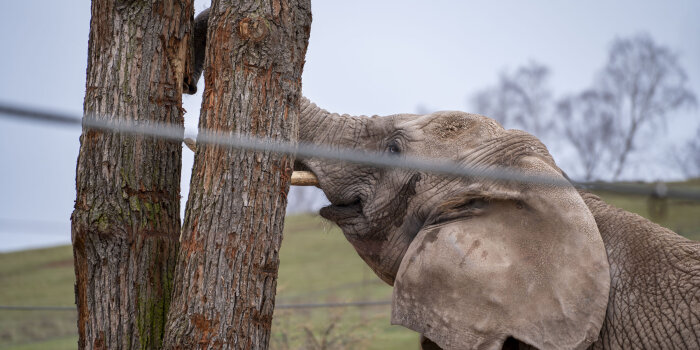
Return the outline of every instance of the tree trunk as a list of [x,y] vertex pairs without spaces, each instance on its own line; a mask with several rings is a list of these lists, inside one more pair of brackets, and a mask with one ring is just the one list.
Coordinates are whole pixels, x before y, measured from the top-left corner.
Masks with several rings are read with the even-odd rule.
[[[279,255],[289,181],[293,161],[291,157],[265,152],[246,152],[219,146],[198,144],[181,240],[181,249],[175,273],[173,298],[166,328],[165,347],[183,349],[206,348],[227,349],[232,348],[267,349],[274,307]],[[301,78],[310,28],[311,16],[309,0],[218,1],[214,0],[210,12],[205,68],[205,88],[199,127],[233,135],[240,133],[277,140],[296,141],[301,93]]]
[[[84,127],[76,173],[77,196],[72,217],[72,234],[76,279],[76,301],[78,313],[79,349],[156,349],[161,347],[166,315],[169,304],[180,229],[179,196],[181,160],[181,144],[152,138],[101,131]],[[182,86],[193,8],[192,0],[157,0],[151,1],[93,0],[89,47],[84,117],[118,122],[141,123],[156,122],[179,126],[183,125],[181,101]]]

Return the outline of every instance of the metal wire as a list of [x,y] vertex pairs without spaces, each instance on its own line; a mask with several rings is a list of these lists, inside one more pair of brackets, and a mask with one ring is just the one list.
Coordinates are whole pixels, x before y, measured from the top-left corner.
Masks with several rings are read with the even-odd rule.
[[[284,304],[275,305],[275,309],[299,309],[322,308],[360,307],[367,307],[391,305],[391,301],[357,301],[353,302],[321,303]],[[77,306],[42,306],[26,305],[20,306],[4,305],[0,305],[0,310],[11,311],[77,311]]]
[[[4,218],[0,218],[0,230],[5,231],[11,231],[13,230],[25,232],[35,233],[39,232],[43,234],[55,234],[55,231],[61,228],[70,230],[71,220],[67,219],[64,221],[54,221],[34,220],[24,219]],[[51,232],[44,232],[49,231]]]
[[[375,152],[364,152],[351,149],[336,149],[310,144],[296,144],[289,142],[204,130],[200,130],[196,135],[186,133],[183,127],[156,123],[115,122],[102,120],[89,116],[85,118],[78,116],[17,106],[0,102],[0,115],[21,120],[25,122],[36,121],[72,127],[82,127],[158,138],[180,143],[187,137],[196,138],[199,145],[204,144],[226,146],[239,149],[271,152],[309,158],[312,157],[360,164],[383,168],[397,168],[421,171],[436,174],[461,177],[477,177],[536,184],[559,186],[573,186],[584,189],[629,194],[700,201],[700,191],[680,188],[669,188],[664,184],[649,186],[626,184],[594,182],[570,182],[559,178],[526,174],[506,168],[477,168],[447,160],[427,160],[409,156],[397,157]],[[278,304],[275,309],[294,309],[356,307],[368,307],[390,305],[392,301],[357,301],[356,302],[332,303]],[[11,311],[76,311],[76,306],[22,306],[0,305],[0,310]],[[0,226],[22,226],[23,222],[15,220],[1,220]],[[39,226],[49,226],[56,223],[38,223]]]
[[285,304],[277,305],[274,309],[297,309],[320,308],[327,308],[350,307],[365,307],[380,306],[391,305],[391,301],[358,301],[356,302],[334,303],[318,303],[296,304]]
[[314,290],[307,293],[293,295],[291,296],[285,296],[280,298],[279,301],[283,301],[298,300],[304,298],[310,298],[308,297],[323,295],[334,291],[341,290],[351,290],[360,287],[366,286],[372,284],[382,284],[383,281],[376,279],[369,281],[358,281],[346,283],[341,284],[322,289]]
[[38,306],[28,305],[20,306],[4,305],[0,305],[0,310],[11,311],[77,311],[77,306]]
[[691,189],[677,188],[668,188],[662,184],[655,186],[594,182],[570,182],[562,178],[556,177],[527,174],[509,168],[475,167],[446,160],[430,160],[407,156],[391,156],[383,153],[359,151],[352,149],[332,149],[328,147],[303,143],[295,144],[290,142],[254,137],[231,133],[224,133],[202,129],[196,135],[185,132],[184,127],[152,122],[147,124],[130,121],[113,121],[101,120],[89,115],[83,118],[71,115],[18,106],[0,102],[0,115],[15,118],[24,121],[36,121],[76,127],[80,126],[108,131],[153,137],[180,143],[187,137],[196,138],[198,144],[206,144],[224,146],[240,149],[256,151],[265,151],[282,154],[293,155],[304,158],[317,158],[361,164],[381,168],[398,168],[456,177],[472,177],[556,186],[573,186],[577,188],[647,196],[653,195],[662,198],[676,198],[696,201],[700,201],[700,191]]

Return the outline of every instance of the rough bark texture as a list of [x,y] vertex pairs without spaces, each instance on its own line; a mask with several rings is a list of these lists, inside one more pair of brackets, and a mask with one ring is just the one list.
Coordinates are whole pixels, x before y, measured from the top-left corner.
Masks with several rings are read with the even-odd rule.
[[[293,158],[266,152],[247,152],[223,147],[200,144],[197,148],[181,242],[181,249],[175,275],[175,286],[166,329],[165,348],[264,349],[268,346],[274,305],[279,256],[286,202]],[[199,127],[231,134],[246,134],[278,140],[297,141],[301,91],[301,78],[311,21],[309,0],[216,1],[212,3],[207,42],[207,57],[205,63],[205,88]]]
[[[72,232],[76,277],[76,301],[78,312],[79,349],[156,349],[161,347],[167,309],[169,304],[180,229],[179,202],[181,147],[179,143],[138,136],[106,132],[83,127],[76,177],[77,196],[72,217]],[[192,0],[127,1],[109,0],[93,0],[84,113],[85,118],[96,118],[118,122],[143,123],[157,122],[179,126],[183,124],[181,103],[182,81],[193,11]]]

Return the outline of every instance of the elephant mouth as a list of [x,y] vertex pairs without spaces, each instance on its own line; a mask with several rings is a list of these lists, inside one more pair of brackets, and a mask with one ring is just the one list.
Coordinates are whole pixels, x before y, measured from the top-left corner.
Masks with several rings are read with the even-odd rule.
[[[363,203],[360,195],[345,194],[339,198],[333,198],[326,193],[329,200],[331,200],[331,205],[321,208],[319,212],[320,216],[335,223],[339,226],[350,226],[357,223],[357,219],[363,215]],[[320,183],[319,187],[326,192],[324,186],[325,182],[319,174],[315,171],[314,167],[307,163],[307,160],[301,159],[297,159],[294,164],[294,171],[310,171],[319,178]]]
[[321,209],[319,214],[324,218],[334,222],[339,225],[345,224],[362,215],[362,200],[358,197],[346,203],[340,203],[332,204]]

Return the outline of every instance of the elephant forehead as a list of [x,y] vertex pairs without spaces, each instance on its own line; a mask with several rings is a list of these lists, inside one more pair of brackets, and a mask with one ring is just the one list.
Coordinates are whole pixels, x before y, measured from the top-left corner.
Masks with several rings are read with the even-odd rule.
[[493,136],[504,130],[495,120],[481,115],[462,112],[460,111],[440,111],[430,114],[417,116],[415,115],[396,115],[394,119],[395,127],[399,129],[414,130],[420,130],[433,136],[445,139],[451,139],[467,133],[472,133],[487,136]]
[[447,158],[459,158],[460,153],[471,150],[488,141],[496,138],[505,131],[498,123],[491,119],[480,115],[456,111],[442,111],[426,115],[418,116],[410,116],[402,115],[394,117],[394,128],[405,131],[407,138],[412,141],[420,141],[420,152],[425,156]]

